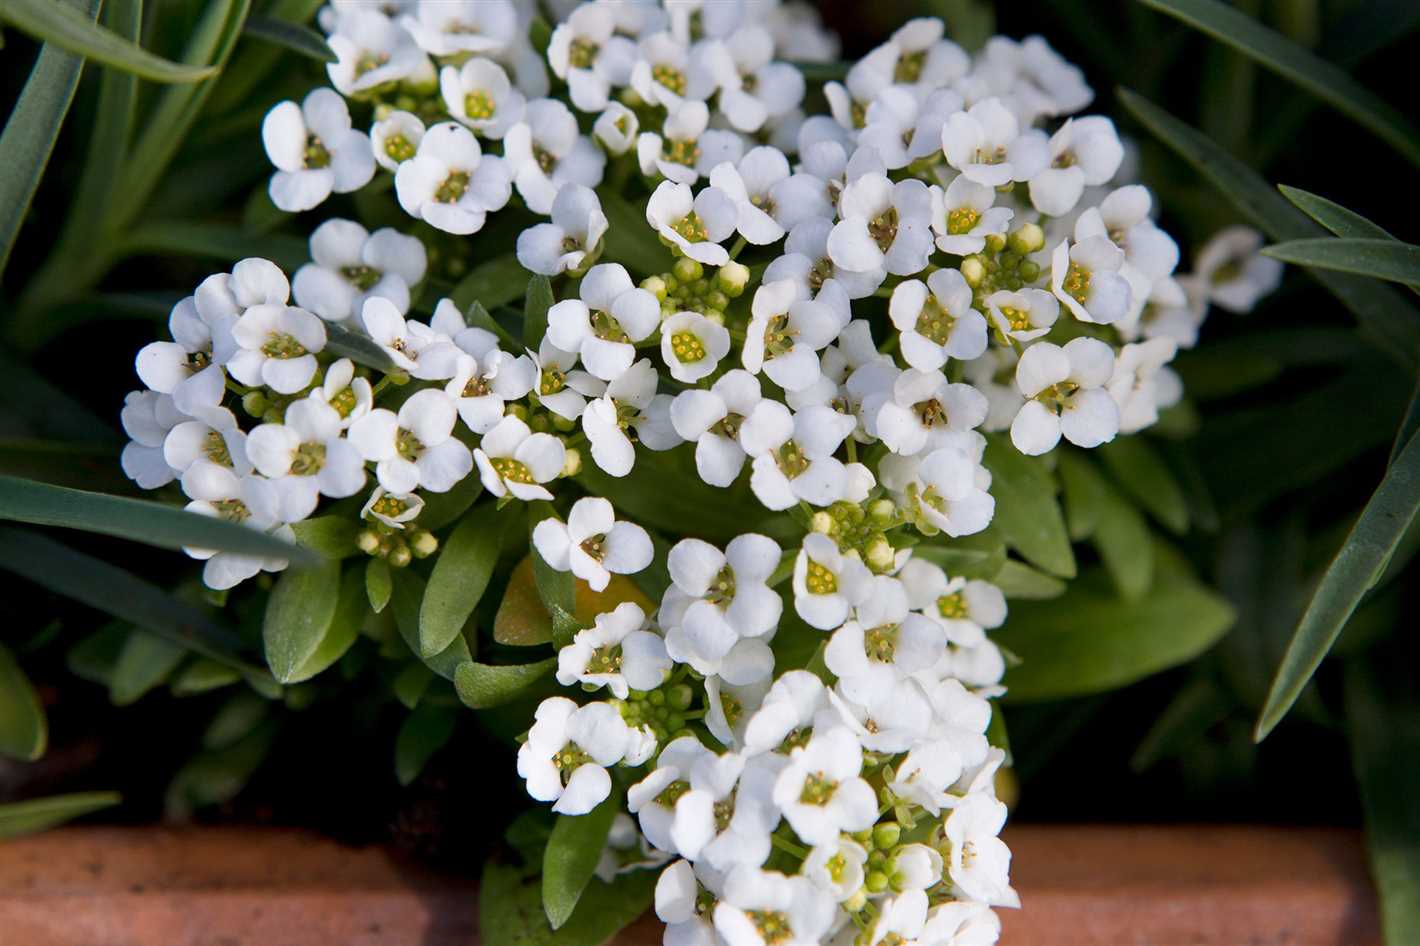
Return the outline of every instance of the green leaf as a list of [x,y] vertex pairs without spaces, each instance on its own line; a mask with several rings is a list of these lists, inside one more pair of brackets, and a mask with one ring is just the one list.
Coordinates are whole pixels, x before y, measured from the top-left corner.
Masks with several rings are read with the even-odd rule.
[[1345,71],[1315,55],[1249,16],[1217,0],[1141,0],[1144,4],[1176,18],[1238,51],[1344,113],[1388,143],[1413,164],[1420,165],[1420,133],[1403,115],[1357,82]]
[[407,663],[391,684],[391,688],[397,700],[408,709],[412,710],[417,707],[434,678],[433,672],[425,665],[416,661],[412,661]]
[[349,358],[356,363],[379,371],[390,372],[395,370],[395,365],[384,350],[371,339],[337,323],[326,323],[327,341],[325,349],[339,356]]
[[83,530],[137,541],[164,548],[196,547],[298,561],[313,561],[316,557],[284,540],[235,523],[192,513],[168,504],[83,491],[0,475],[0,519]]
[[487,311],[512,302],[522,296],[527,286],[527,272],[518,261],[515,255],[510,253],[492,258],[473,268],[455,287],[450,296],[461,312],[467,312],[474,302],[479,302]]
[[183,661],[187,653],[185,649],[169,640],[143,630],[136,630],[127,637],[109,681],[110,700],[117,706],[126,706],[135,703],[151,690],[163,684]]
[[[309,259],[308,241],[284,234],[252,234],[239,227],[221,224],[186,220],[145,220],[121,235],[119,252],[122,256],[145,255],[179,256],[215,260],[227,265],[252,256],[269,259],[288,272],[293,271]],[[333,323],[326,323],[327,330],[335,328],[345,329]]]
[[55,0],[8,0],[0,11],[0,21],[7,21],[23,32],[79,55],[158,83],[189,83],[199,81],[214,74],[216,70],[208,67],[199,68],[169,61],[151,53],[110,30],[99,25],[72,6]]
[[192,605],[170,596],[155,586],[111,564],[69,548],[42,535],[0,527],[0,568],[6,569],[55,592],[176,642],[191,651],[252,675],[266,676],[265,670],[236,656],[245,647],[242,638]]
[[1104,570],[1090,569],[1080,576],[1064,595],[1050,601],[1015,601],[1005,625],[991,634],[995,641],[1021,658],[1021,664],[1008,670],[1004,681],[1010,702],[1035,702],[1112,690],[1191,659],[1215,643],[1233,622],[1234,614],[1226,601],[1198,582],[1175,552],[1160,543],[1155,550],[1155,580],[1149,594],[1134,602],[1119,598]]
[[[1219,189],[1250,222],[1276,241],[1313,238],[1324,233],[1251,169],[1218,147],[1213,141],[1130,90],[1119,89],[1119,100],[1143,125],[1190,164],[1203,177]],[[1393,288],[1359,277],[1318,270],[1312,274],[1356,316],[1367,336],[1391,357],[1413,371],[1420,362],[1420,312]]]
[[191,757],[169,783],[164,802],[167,817],[177,820],[188,820],[197,808],[228,803],[241,792],[269,753],[277,728],[276,720],[268,719],[234,744],[215,750],[205,750]]
[[315,568],[287,569],[277,580],[267,603],[262,631],[267,662],[277,680],[282,683],[289,683],[316,651],[331,625],[340,595],[340,567],[338,562],[329,561]]
[[418,518],[418,526],[431,531],[437,531],[462,518],[467,511],[481,494],[483,489],[480,476],[470,475],[461,480],[451,489],[443,493],[434,493],[424,494],[425,506]]
[[1054,481],[1039,459],[1024,456],[999,436],[988,437],[983,463],[993,475],[991,491],[996,504],[993,527],[1010,547],[1035,566],[1056,576],[1070,578],[1076,574],[1076,565],[1058,501]]
[[1389,239],[1358,239],[1322,238],[1283,242],[1263,249],[1263,254],[1288,263],[1327,270],[1343,272],[1415,286],[1420,284],[1420,247]]
[[1320,664],[1368,589],[1375,583],[1420,506],[1420,435],[1415,435],[1390,466],[1321,579],[1301,619],[1279,667],[1256,728],[1255,737],[1260,742],[1282,720]]
[[1143,517],[1134,506],[1119,496],[1112,485],[1100,474],[1089,459],[1072,451],[1064,451],[1059,458],[1059,467],[1065,487],[1067,504],[1070,514],[1072,538],[1092,540],[1120,594],[1127,599],[1139,599],[1148,589],[1152,579],[1153,555],[1151,535]]
[[122,798],[117,792],[88,792],[54,796],[0,805],[0,840],[7,840],[44,831],[66,822],[120,803]]
[[572,916],[577,904],[593,875],[614,819],[621,806],[621,793],[614,788],[611,795],[589,813],[577,816],[559,815],[543,856],[542,899],[545,912],[553,931],[561,928]]
[[459,698],[468,707],[474,709],[485,709],[501,705],[515,699],[534,683],[553,672],[558,660],[554,657],[531,664],[521,665],[490,665],[471,662],[461,665],[455,674],[454,683]]
[[498,323],[481,303],[475,300],[467,308],[464,315],[465,324],[492,332],[499,338],[504,348],[510,351],[517,351],[520,346],[517,340],[502,324]]
[[950,576],[977,579],[991,580],[998,574],[1006,560],[1005,542],[994,531],[989,529],[985,532],[959,538],[940,536],[926,540],[913,547],[913,555],[931,562],[944,569]]
[[507,514],[495,514],[486,503],[481,512],[468,513],[443,543],[432,570],[419,612],[419,654],[426,657],[442,652],[460,633],[484,594],[498,560],[503,530],[507,522]]
[[1065,592],[1067,585],[1064,581],[1036,570],[1022,563],[1008,559],[991,581],[999,588],[1008,599],[1046,600],[1058,597]]
[[370,607],[376,614],[381,613],[389,602],[392,590],[392,580],[388,563],[382,558],[375,557],[370,559],[365,570],[365,586]]
[[214,715],[203,733],[202,741],[203,749],[220,750],[233,745],[251,733],[269,714],[271,703],[250,691],[243,691],[227,699]]
[[1222,720],[1236,705],[1236,699],[1225,691],[1212,673],[1198,671],[1174,696],[1155,721],[1131,757],[1130,764],[1131,770],[1137,773],[1145,771],[1175,752],[1188,740],[1200,737],[1211,727]]
[[[58,45],[46,43],[0,135],[0,276],[4,273],[9,256],[46,166],[73,97],[84,60]],[[100,0],[87,0],[88,18],[57,0],[27,0],[28,6],[44,5],[82,19],[90,26],[99,9]],[[9,16],[8,5],[0,14],[0,21]]]
[[309,27],[268,16],[250,16],[246,21],[243,30],[246,35],[272,43],[320,62],[335,62],[337,57],[320,34]]
[[[425,583],[421,577],[407,568],[392,570],[392,585],[391,604],[397,629],[412,653],[418,656],[420,652],[420,620],[421,604],[425,591]],[[451,681],[454,679],[458,667],[472,660],[468,642],[460,633],[442,652],[421,660],[439,676]]]
[[599,193],[603,211],[608,221],[608,230],[604,238],[604,254],[607,260],[622,263],[630,271],[643,277],[670,271],[674,261],[670,251],[661,241],[657,233],[647,222],[645,211],[646,205],[638,200],[634,205],[618,194],[605,191]]
[[0,754],[25,761],[33,761],[43,756],[47,746],[48,733],[46,717],[42,703],[12,654],[4,645],[0,643]]
[[1166,462],[1146,439],[1137,435],[1117,438],[1097,451],[1119,486],[1153,517],[1176,534],[1183,534],[1188,530],[1190,519],[1188,502],[1182,487]]
[[359,523],[344,517],[329,515],[304,520],[291,524],[298,543],[326,559],[335,560],[351,557],[360,551],[355,541],[360,530]]
[[238,683],[242,678],[241,674],[232,668],[206,658],[197,658],[190,662],[172,681],[171,690],[176,697],[197,695]]
[[1302,189],[1278,184],[1279,191],[1294,205],[1337,237],[1364,239],[1392,239],[1391,234],[1364,217],[1325,198]]
[[523,334],[524,347],[536,352],[547,330],[548,312],[555,301],[550,279],[544,275],[533,276],[528,285],[524,307]]
[[453,708],[425,703],[415,709],[404,721],[396,738],[394,763],[397,780],[402,787],[413,783],[432,757],[452,738],[458,716]]
[[585,890],[571,919],[559,930],[553,931],[549,926],[540,901],[539,875],[489,859],[485,866],[480,887],[479,926],[487,942],[499,946],[604,946],[620,931],[650,908],[658,873],[652,870],[639,870],[621,874],[610,885],[594,879]]
[[1384,665],[1381,661],[1348,661],[1344,682],[1347,727],[1365,816],[1367,848],[1380,902],[1381,925],[1386,944],[1420,943],[1420,797],[1415,790],[1420,781],[1420,701],[1415,696],[1420,685],[1408,655]]
[[[520,629],[530,632],[522,634],[517,640],[504,640],[501,642],[529,646],[551,640],[562,642],[568,641],[580,626],[576,616],[576,593],[574,579],[571,573],[557,570],[548,565],[536,548],[535,543],[530,543],[530,560],[534,586],[538,597],[551,619],[550,637],[544,638],[533,628],[519,625]],[[529,505],[529,535],[533,532],[540,521],[546,518],[555,518],[555,512],[550,503],[539,502]]]
[[312,678],[323,672],[344,656],[358,638],[367,613],[367,606],[364,571],[357,565],[346,570],[342,576],[334,615],[315,649],[285,683],[298,683]]

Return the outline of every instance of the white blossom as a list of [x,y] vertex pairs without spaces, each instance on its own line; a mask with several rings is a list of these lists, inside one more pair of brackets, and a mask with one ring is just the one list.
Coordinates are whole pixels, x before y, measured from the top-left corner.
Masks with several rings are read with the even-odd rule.
[[518,774],[525,779],[529,794],[538,801],[554,801],[553,810],[560,814],[577,815],[586,814],[607,798],[611,789],[611,779],[606,769],[624,758],[632,741],[631,731],[615,708],[607,703],[593,703],[579,707],[571,700],[561,697],[550,697],[540,704],[526,742],[519,748],[517,764]]
[[611,503],[599,497],[588,497],[579,500],[571,507],[566,524],[554,518],[542,519],[533,530],[533,541],[538,553],[549,566],[560,571],[569,571],[589,584],[594,591],[604,590],[610,580],[611,573],[633,574],[645,568],[651,561],[653,550],[649,537],[643,528],[630,522],[615,520]]
[[503,158],[484,154],[472,132],[455,122],[443,122],[430,127],[421,138],[415,156],[400,164],[395,176],[395,190],[401,207],[412,216],[422,219],[439,230],[465,236],[482,229],[488,212],[503,207],[508,201],[511,191],[509,171]]
[[568,183],[594,187],[601,182],[605,157],[589,138],[579,134],[576,119],[566,105],[554,99],[541,98],[527,103],[522,120],[512,126],[504,137],[504,156],[518,191],[530,210],[540,214],[548,214],[561,187]]
[[312,232],[310,243],[312,261],[297,270],[292,281],[292,291],[299,306],[329,321],[343,321],[362,310],[366,298],[377,297],[388,299],[400,313],[408,312],[411,300],[411,289],[423,280],[427,266],[427,253],[419,240],[391,228],[383,228],[372,233],[355,221],[331,218]]
[[471,472],[473,461],[469,448],[451,435],[458,414],[451,398],[442,389],[425,389],[415,393],[400,406],[398,413],[385,408],[376,408],[352,424],[348,433],[350,441],[367,461],[376,462],[376,473],[381,485],[391,493],[402,494],[421,488],[434,492],[446,492]]
[[567,184],[560,189],[551,207],[551,222],[535,225],[519,234],[516,246],[517,259],[525,269],[553,277],[569,270],[575,274],[584,273],[589,265],[600,253],[602,240],[608,230],[608,222],[595,191],[579,184]]
[[508,495],[524,500],[552,500],[552,494],[544,485],[561,474],[565,460],[565,446],[561,440],[547,433],[533,433],[523,419],[508,414],[486,433],[472,454],[485,488],[493,495],[501,497]]
[[606,687],[611,694],[620,699],[626,699],[631,689],[647,691],[659,686],[671,665],[663,638],[647,629],[646,615],[636,603],[623,602],[612,611],[597,615],[593,627],[578,631],[570,644],[561,648],[558,653],[557,680],[564,685],[579,683],[592,688]]
[[578,353],[582,362],[593,375],[607,381],[614,381],[627,373],[636,357],[635,344],[649,337],[660,324],[660,308],[655,296],[648,291],[635,286],[625,268],[618,263],[593,266],[580,283],[580,299],[568,299],[555,303],[548,312],[547,338],[560,349]]
[[1119,408],[1105,388],[1114,371],[1114,352],[1104,343],[1094,338],[1075,338],[1062,347],[1046,342],[1037,342],[1025,351],[1016,367],[1016,384],[1026,399],[1011,426],[1012,441],[1023,454],[1036,455],[1052,450],[1062,435],[1077,446],[1093,447],[1112,440],[1120,426]]
[[313,209],[333,193],[347,193],[363,187],[374,175],[375,163],[369,139],[363,132],[352,129],[348,108],[340,95],[329,89],[317,89],[306,96],[300,106],[289,100],[276,105],[266,114],[262,127],[262,138],[268,158],[277,169],[270,182],[269,194],[276,207],[288,213]]

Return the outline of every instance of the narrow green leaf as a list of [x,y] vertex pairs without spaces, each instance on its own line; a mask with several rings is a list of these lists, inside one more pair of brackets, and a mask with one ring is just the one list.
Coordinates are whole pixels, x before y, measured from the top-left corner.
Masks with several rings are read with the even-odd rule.
[[1233,612],[1227,602],[1196,580],[1176,552],[1161,544],[1155,547],[1156,578],[1149,594],[1134,602],[1119,598],[1108,576],[1100,569],[1090,569],[1069,585],[1067,593],[1050,601],[1014,601],[1006,624],[992,633],[993,640],[1021,658],[1022,663],[1006,671],[1007,702],[1037,702],[1108,691],[1192,659],[1215,643],[1233,622]]
[[451,489],[443,493],[431,493],[424,495],[425,506],[418,519],[418,526],[431,531],[438,531],[462,518],[483,491],[481,477],[474,475],[470,475],[461,480]]
[[[421,605],[425,592],[425,581],[416,573],[407,568],[392,570],[392,585],[391,604],[397,628],[406,645],[415,656],[420,656],[420,633],[419,629]],[[472,660],[472,656],[467,639],[459,633],[443,652],[421,659],[434,672],[445,679],[452,681],[459,666]]]
[[163,684],[180,665],[188,652],[170,640],[142,630],[135,630],[128,637],[120,653],[109,682],[110,699],[116,706],[127,706],[136,702],[153,689]]
[[64,527],[114,536],[164,548],[196,547],[298,561],[314,561],[313,555],[281,539],[234,523],[192,513],[168,504],[77,490],[0,475],[0,519],[43,525]]
[[202,751],[188,760],[169,783],[164,802],[166,814],[174,820],[188,820],[197,808],[228,803],[243,790],[269,753],[277,728],[276,720],[268,719],[239,741],[222,749]]
[[44,831],[66,822],[120,803],[122,798],[117,792],[88,792],[54,796],[0,805],[0,840],[6,840]]
[[471,709],[483,709],[498,706],[513,700],[534,683],[553,672],[558,661],[553,657],[536,663],[523,665],[490,665],[470,662],[459,667],[455,675],[454,684],[460,700]]
[[360,530],[358,523],[350,519],[333,515],[328,515],[308,519],[291,524],[298,543],[326,559],[335,560],[351,557],[360,551],[355,541]]
[[1140,436],[1119,437],[1098,449],[1098,453],[1119,486],[1154,518],[1177,535],[1188,531],[1190,519],[1188,502],[1183,489],[1166,461],[1146,439]]
[[473,302],[479,302],[487,311],[512,302],[522,296],[527,286],[527,272],[521,265],[514,254],[509,253],[489,259],[475,267],[455,287],[450,296],[461,312],[467,312]]
[[250,16],[244,25],[244,33],[249,36],[267,41],[320,62],[335,62],[337,58],[321,35],[310,27],[267,16]]
[[381,371],[395,371],[395,365],[384,350],[367,336],[361,335],[337,323],[326,323],[327,338],[326,349],[334,354],[349,358],[356,363]]
[[495,320],[480,301],[474,300],[465,311],[465,323],[470,326],[480,328],[493,333],[498,337],[506,350],[513,351],[519,350],[520,345],[516,338],[501,324]]
[[430,760],[452,738],[457,720],[456,711],[451,707],[423,703],[405,719],[396,738],[395,751],[395,766],[396,778],[401,786],[411,785]]
[[357,565],[346,570],[341,577],[339,592],[334,614],[316,648],[285,683],[297,683],[310,679],[325,671],[348,652],[359,636],[368,608],[366,597],[364,570]]
[[547,330],[548,311],[555,302],[551,282],[546,275],[536,275],[529,281],[524,305],[523,340],[526,348],[536,352]]
[[171,682],[171,691],[176,696],[194,696],[238,683],[243,678],[239,672],[218,662],[204,658],[198,658],[191,661]]
[[[66,51],[61,45],[46,43],[0,135],[0,276],[4,273],[9,256],[39,183],[72,100],[83,64],[83,58]],[[87,0],[88,16],[56,0],[28,0],[29,5],[42,4],[79,18],[91,27],[99,9],[100,0]],[[0,14],[0,22],[9,16],[8,6]]]
[[4,645],[0,643],[0,755],[31,762],[41,757],[46,750],[48,734],[46,717],[42,703],[12,654]]
[[52,0],[8,0],[0,11],[0,21],[7,21],[23,32],[79,55],[160,83],[189,83],[199,81],[214,74],[215,69],[193,67],[163,59],[98,24],[70,5]]
[[1076,565],[1060,507],[1055,495],[1054,481],[1039,459],[1024,456],[1001,437],[991,436],[988,440],[983,462],[993,475],[991,491],[997,503],[993,525],[1008,545],[1033,565],[1059,577],[1070,578],[1076,574]]
[[1039,600],[1046,600],[1058,597],[1066,591],[1067,584],[1062,580],[1031,568],[1023,563],[1008,559],[991,582],[999,588],[1008,599]]
[[442,652],[460,633],[482,597],[497,563],[506,518],[503,514],[495,515],[487,504],[464,518],[445,541],[438,553],[421,605],[419,617],[420,654],[426,657]]
[[126,571],[94,557],[76,551],[37,533],[0,528],[0,568],[8,570],[55,592],[181,644],[189,650],[251,675],[266,676],[265,670],[237,656],[245,646],[242,638],[212,619],[206,613]]
[[1363,239],[1392,239],[1391,234],[1364,217],[1325,198],[1302,189],[1278,184],[1279,191],[1294,205],[1337,237]]
[[1263,254],[1287,263],[1360,275],[1415,286],[1420,284],[1420,247],[1390,239],[1357,239],[1324,238],[1289,241],[1264,248]]
[[931,562],[942,568],[951,576],[972,579],[992,580],[1004,565],[1006,560],[1005,543],[993,529],[985,532],[960,538],[942,536],[930,539],[913,547],[913,555]]
[[1413,437],[1387,471],[1321,579],[1299,623],[1276,674],[1255,731],[1255,738],[1261,742],[1287,713],[1317,669],[1367,590],[1375,583],[1420,506],[1420,434]]
[[594,879],[585,890],[571,919],[555,932],[549,927],[540,899],[540,885],[538,874],[489,859],[484,868],[480,887],[479,924],[486,942],[498,946],[603,946],[651,907],[657,872],[650,870],[638,870],[620,874],[610,885]]
[[[1276,241],[1315,238],[1324,232],[1306,218],[1253,170],[1224,151],[1208,138],[1129,89],[1119,89],[1120,101],[1143,125],[1178,154],[1227,197],[1250,222]],[[1364,278],[1326,271],[1313,271],[1313,275],[1356,316],[1367,336],[1387,354],[1412,371],[1420,364],[1420,312],[1393,288]]]
[[388,563],[382,558],[375,557],[370,559],[365,570],[365,586],[370,607],[377,614],[382,612],[389,602],[392,590],[392,580]]
[[542,898],[545,912],[552,929],[558,930],[570,919],[583,892],[592,878],[613,821],[620,807],[620,792],[614,789],[610,796],[588,814],[577,816],[559,815],[543,857]]
[[1420,132],[1399,112],[1357,82],[1345,71],[1315,55],[1244,13],[1218,0],[1141,0],[1144,4],[1173,17],[1235,49],[1347,115],[1388,143],[1413,164],[1420,165]]
[[1386,943],[1398,945],[1420,942],[1420,795],[1415,790],[1420,781],[1420,701],[1415,697],[1420,683],[1413,671],[1413,664],[1406,655],[1386,666],[1379,661],[1348,660],[1344,683],[1347,729],[1365,817],[1367,848],[1380,903],[1381,925]]
[[242,691],[228,698],[214,715],[203,733],[202,747],[209,750],[219,750],[232,746],[251,733],[270,713],[270,702],[249,691]]
[[[1149,589],[1153,570],[1153,552],[1151,535],[1143,517],[1134,506],[1118,494],[1115,488],[1098,471],[1090,459],[1067,450],[1060,455],[1059,463],[1072,525],[1072,537],[1092,540],[1120,594],[1127,599],[1138,599]],[[1073,525],[1088,516],[1088,530],[1076,534]]]
[[391,683],[391,688],[397,700],[408,709],[413,710],[418,706],[424,694],[434,679],[434,674],[425,664],[415,661],[410,661]]
[[247,257],[257,256],[271,260],[288,272],[293,271],[309,259],[308,241],[284,234],[251,234],[236,226],[185,220],[146,220],[121,235],[120,255],[128,256],[144,254],[210,259],[229,265]]
[[604,238],[604,255],[607,260],[622,263],[630,271],[643,277],[669,271],[674,261],[669,250],[660,240],[658,235],[647,222],[645,214],[646,205],[639,200],[634,204],[617,194],[605,191],[598,194],[608,222],[608,230]]
[[340,594],[340,567],[337,561],[328,561],[317,567],[287,570],[281,574],[272,590],[267,604],[263,626],[263,638],[267,662],[278,682],[289,683],[320,645],[334,617]]

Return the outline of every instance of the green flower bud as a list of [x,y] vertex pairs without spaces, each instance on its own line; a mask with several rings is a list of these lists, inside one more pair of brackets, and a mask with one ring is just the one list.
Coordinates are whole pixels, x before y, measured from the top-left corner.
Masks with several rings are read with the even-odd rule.
[[658,300],[665,301],[668,291],[666,280],[661,275],[656,275],[645,278],[641,283],[640,287],[650,292],[657,297]]
[[546,433],[550,431],[552,425],[548,415],[540,413],[534,416],[528,421],[528,425],[532,431],[539,433]]
[[582,460],[580,451],[574,448],[566,451],[561,476],[568,477],[577,475],[582,470]]
[[895,553],[893,547],[883,536],[879,535],[868,546],[866,557],[866,563],[876,572],[882,573],[891,568],[895,560]]
[[877,526],[886,526],[894,520],[896,515],[896,507],[893,501],[885,498],[870,503],[867,511],[870,519]]
[[864,890],[861,888],[841,904],[849,913],[856,913],[862,910],[867,903],[867,896]]
[[993,233],[986,236],[985,241],[987,250],[992,253],[998,253],[1006,246],[1006,239],[1002,235]]
[[987,271],[985,266],[979,256],[972,255],[963,260],[960,270],[967,283],[973,287],[979,286],[985,278]]
[[551,421],[553,428],[558,431],[564,433],[570,432],[576,428],[577,424],[576,420],[567,418],[557,414],[551,414]]
[[662,706],[666,701],[666,696],[664,692],[658,689],[650,692],[647,697],[648,702],[655,706]]
[[812,515],[810,526],[811,531],[832,535],[837,529],[837,524],[834,518],[829,512],[823,511],[818,511]]
[[874,846],[880,850],[890,850],[898,844],[901,836],[901,826],[895,822],[887,822],[876,825],[872,830]]
[[439,547],[438,539],[428,530],[420,530],[410,535],[410,545],[414,556],[418,558],[426,558],[433,554]]
[[888,889],[890,881],[887,875],[880,871],[872,871],[865,878],[865,887],[868,892],[872,894],[881,893]]
[[1041,270],[1040,266],[1032,260],[1026,260],[1021,263],[1017,270],[1018,275],[1024,282],[1033,282],[1040,276]]
[[268,405],[265,393],[260,390],[253,390],[244,395],[241,402],[244,411],[251,417],[260,417],[266,412]]
[[734,261],[730,261],[719,268],[716,277],[716,284],[717,288],[731,298],[737,297],[743,293],[749,280],[750,272],[747,266]]
[[1043,229],[1035,223],[1026,223],[1009,235],[1008,242],[1013,251],[1023,256],[1039,251],[1044,246],[1045,236]]
[[387,560],[392,567],[401,568],[408,566],[412,559],[412,555],[407,545],[401,544],[391,549],[387,556]]
[[667,695],[668,705],[678,712],[683,712],[689,708],[694,697],[694,692],[689,685],[682,683],[667,689]]
[[699,280],[704,276],[703,266],[697,261],[688,257],[682,257],[674,264],[673,271],[675,277],[684,283],[691,283]]
[[364,552],[370,555],[374,555],[380,548],[380,538],[373,532],[369,530],[362,530],[357,536],[357,546]]

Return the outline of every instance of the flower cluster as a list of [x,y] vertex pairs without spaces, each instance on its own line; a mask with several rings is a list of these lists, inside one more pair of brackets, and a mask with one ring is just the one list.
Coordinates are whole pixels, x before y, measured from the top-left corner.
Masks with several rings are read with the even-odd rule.
[[[513,0],[333,0],[320,16],[334,53],[329,87],[271,109],[263,128],[275,206],[296,213],[389,178],[410,232],[329,218],[311,234],[311,261],[291,278],[259,258],[207,279],[171,312],[171,337],[138,353],[139,390],[126,403],[124,469],[145,489],[178,481],[193,510],[284,535],[327,500],[351,498],[362,550],[400,568],[439,549],[419,520],[426,500],[475,475],[498,504],[548,500],[556,511],[532,531],[540,562],[599,591],[657,557],[651,535],[584,484],[585,452],[602,476],[627,477],[650,452],[683,448],[705,485],[748,488],[800,538],[791,549],[750,530],[722,546],[669,535],[668,586],[653,611],[626,600],[574,632],[557,654],[556,678],[569,692],[542,702],[517,758],[530,795],[579,816],[623,790],[631,820],[618,820],[603,868],[664,866],[655,901],[670,942],[740,946],[834,943],[958,946],[996,941],[995,906],[1015,906],[995,778],[1006,757],[986,736],[1006,662],[988,633],[1007,619],[1001,590],[934,565],[931,550],[990,527],[995,511],[987,435],[1036,456],[1067,442],[1088,449],[1151,426],[1183,393],[1169,361],[1194,343],[1209,303],[1245,310],[1279,278],[1249,232],[1226,231],[1181,275],[1176,242],[1154,222],[1151,192],[1131,180],[1131,154],[1106,116],[1071,117],[1093,99],[1081,74],[1040,39],[993,39],[973,57],[946,37],[939,19],[915,19],[821,90],[830,111],[811,115],[799,61],[831,59],[837,42],[796,4],[585,2],[550,27]],[[511,203],[543,219],[516,237],[516,260],[553,292],[544,333],[524,348],[498,319],[437,297],[430,263]],[[195,549],[210,588],[225,589],[285,562]],[[623,237],[661,250],[665,263],[609,250],[609,205],[645,193]],[[823,638],[809,666],[781,666],[773,642],[791,624]]]

